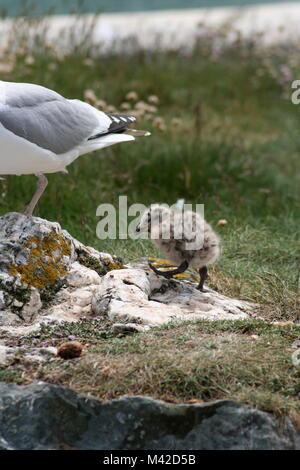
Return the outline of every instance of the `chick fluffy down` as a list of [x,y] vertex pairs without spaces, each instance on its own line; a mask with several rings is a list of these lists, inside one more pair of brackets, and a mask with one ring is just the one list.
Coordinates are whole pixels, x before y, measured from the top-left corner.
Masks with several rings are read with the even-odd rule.
[[152,205],[143,215],[140,224],[140,231],[149,233],[152,241],[165,255],[168,259],[179,266],[183,261],[187,261],[191,267],[198,268],[209,265],[215,261],[220,254],[220,242],[219,238],[212,228],[199,213],[190,211],[174,211],[166,207],[159,205]]

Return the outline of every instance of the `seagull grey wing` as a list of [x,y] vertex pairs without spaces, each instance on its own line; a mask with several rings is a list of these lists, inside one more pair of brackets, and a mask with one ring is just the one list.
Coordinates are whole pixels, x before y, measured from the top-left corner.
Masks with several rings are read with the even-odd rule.
[[39,85],[26,83],[6,82],[0,82],[0,94],[2,98],[1,102],[11,107],[21,108],[29,106],[39,105],[40,103],[44,103],[48,101],[59,100],[63,101],[66,99],[54,91]]
[[0,105],[0,123],[8,130],[20,137],[56,154],[62,154],[68,152],[88,139],[99,127],[99,120],[91,107],[85,103],[77,100],[67,100],[60,95],[53,91],[36,85],[26,84],[10,83],[6,82],[5,87],[4,100],[2,92],[2,102]]

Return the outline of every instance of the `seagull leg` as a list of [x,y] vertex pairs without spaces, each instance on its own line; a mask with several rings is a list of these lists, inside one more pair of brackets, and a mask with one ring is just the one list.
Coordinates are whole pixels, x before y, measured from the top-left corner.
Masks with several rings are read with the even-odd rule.
[[178,274],[182,273],[186,271],[189,265],[190,264],[186,261],[184,261],[179,267],[173,270],[165,271],[161,271],[157,269],[150,263],[149,264],[150,268],[158,275],[164,276],[165,278],[170,279],[175,275]]
[[203,292],[205,292],[204,288],[203,290],[204,283],[206,279],[208,274],[207,275],[208,270],[206,266],[203,267],[199,269],[200,279],[199,286],[198,284],[197,289]]
[[24,212],[24,214],[28,216],[32,216],[34,210],[48,183],[48,181],[45,175],[40,173],[35,175],[38,177],[38,182],[36,191],[31,201]]

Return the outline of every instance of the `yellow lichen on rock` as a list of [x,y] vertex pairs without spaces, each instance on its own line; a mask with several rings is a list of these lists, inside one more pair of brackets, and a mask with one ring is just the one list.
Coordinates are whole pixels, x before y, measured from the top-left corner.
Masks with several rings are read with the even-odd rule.
[[173,263],[168,260],[151,257],[147,257],[148,261],[152,263],[155,267],[158,266],[166,266],[175,267],[174,263]]
[[125,269],[127,267],[123,265],[121,261],[120,261],[116,258],[113,257],[113,262],[108,263],[107,267],[108,271],[121,269]]
[[67,274],[67,266],[63,260],[64,256],[70,256],[72,251],[70,242],[64,238],[64,236],[53,231],[42,239],[38,237],[30,237],[23,246],[24,249],[29,249],[29,256],[27,264],[15,264],[10,266],[9,273],[13,276],[20,275],[22,282],[41,290],[47,286],[55,284],[58,280]]

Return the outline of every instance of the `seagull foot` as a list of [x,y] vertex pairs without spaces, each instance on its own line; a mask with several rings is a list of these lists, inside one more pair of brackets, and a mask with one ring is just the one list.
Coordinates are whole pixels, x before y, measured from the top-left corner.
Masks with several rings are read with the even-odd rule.
[[156,268],[150,263],[149,262],[149,267],[158,275],[165,277],[167,279],[171,279],[174,275],[183,273],[184,272],[185,272],[189,265],[187,261],[184,261],[179,267],[173,270],[165,271],[161,271]]

